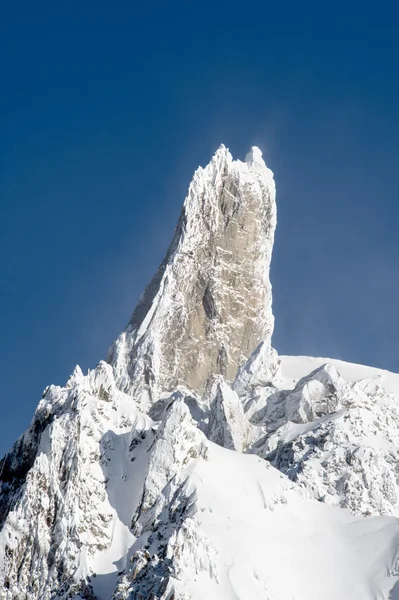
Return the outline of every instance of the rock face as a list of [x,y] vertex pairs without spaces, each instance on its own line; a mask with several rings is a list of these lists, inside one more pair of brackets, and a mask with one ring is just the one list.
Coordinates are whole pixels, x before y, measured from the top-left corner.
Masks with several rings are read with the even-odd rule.
[[[2,502],[0,545],[0,598],[24,600],[59,598],[70,598],[74,594],[81,594],[83,598],[94,598],[88,576],[94,572],[87,566],[99,555],[112,548],[114,536],[119,537],[120,557],[117,552],[114,557],[123,561],[125,551],[134,538],[130,531],[131,508],[138,499],[141,481],[136,469],[136,483],[128,478],[135,447],[139,440],[144,448],[151,437],[152,420],[138,412],[131,399],[115,389],[111,367],[102,362],[84,378],[80,370],[76,370],[65,388],[50,386],[39,404],[30,428],[5,457],[0,465],[0,487]],[[125,516],[123,501],[126,494],[130,496],[129,517]]]
[[117,385],[146,408],[164,392],[170,391],[180,384],[202,391],[210,374],[222,374],[229,381],[234,379],[237,369],[249,356],[262,339],[269,348],[273,330],[272,299],[269,271],[276,221],[275,188],[272,172],[266,167],[259,149],[253,148],[243,162],[233,159],[229,151],[222,145],[205,169],[198,168],[190,185],[173,241],[161,266],[142,296],[126,329],[113,345],[108,356],[108,362],[113,366]]
[[212,441],[225,448],[241,452],[249,447],[251,436],[251,425],[245,416],[243,408],[239,398],[235,391],[232,390],[223,379],[221,375],[211,377],[209,381],[206,396],[209,400],[209,417],[207,431],[206,433],[209,440]]
[[278,357],[270,345],[273,325],[269,271],[275,224],[274,182],[257,149],[253,148],[244,162],[234,160],[223,145],[206,168],[195,173],[172,244],[160,269],[144,293],[124,333],[114,343],[107,358],[85,376],[77,366],[64,388],[51,386],[45,390],[30,427],[0,463],[0,600],[232,600],[321,600],[394,600],[399,592],[399,376],[350,364],[303,357]]

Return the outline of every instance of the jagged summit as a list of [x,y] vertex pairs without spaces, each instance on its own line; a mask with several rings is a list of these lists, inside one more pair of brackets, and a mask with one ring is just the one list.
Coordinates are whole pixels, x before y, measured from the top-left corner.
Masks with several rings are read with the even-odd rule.
[[220,373],[230,380],[234,378],[238,367],[245,361],[261,340],[270,342],[273,329],[272,300],[269,272],[276,221],[275,186],[272,172],[265,166],[260,149],[253,146],[244,161],[234,160],[228,149],[222,144],[207,166],[198,168],[193,177],[174,236],[165,258],[141,298],[126,329],[109,350],[108,361],[113,367],[117,384],[122,390],[132,394],[142,407],[150,406],[161,394],[183,384],[201,392],[210,374]]
[[253,146],[250,151],[246,154],[245,161],[248,164],[253,165],[251,164],[256,163],[259,165],[265,166],[265,164],[262,156],[262,152],[258,147],[254,146]]

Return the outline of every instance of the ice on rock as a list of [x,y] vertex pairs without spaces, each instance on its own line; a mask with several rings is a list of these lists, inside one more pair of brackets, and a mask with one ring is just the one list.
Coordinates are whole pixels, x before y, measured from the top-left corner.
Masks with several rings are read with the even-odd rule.
[[151,531],[154,521],[168,504],[164,497],[167,493],[170,500],[171,490],[175,491],[178,486],[185,481],[184,469],[190,459],[197,458],[205,453],[204,436],[192,419],[189,409],[182,396],[172,402],[166,412],[163,420],[159,428],[153,445],[141,498],[136,514],[133,519],[133,530],[138,537],[145,531]]
[[268,340],[263,340],[257,347],[245,363],[239,368],[233,384],[233,389],[240,395],[246,395],[249,391],[260,387],[269,386],[278,378],[279,370],[279,361],[277,353],[272,347]]
[[166,256],[158,271],[142,296],[125,331],[112,346],[108,359],[114,370],[115,378],[120,389],[132,395],[142,408],[147,408],[161,395],[181,385],[201,392],[211,374],[222,374],[229,382],[234,379],[237,369],[263,339],[270,341],[274,325],[271,307],[271,288],[269,272],[276,220],[275,191],[273,176],[262,160],[260,151],[254,148],[247,162],[235,161],[226,147],[221,146],[207,167],[198,169],[193,177],[173,239]]
[[226,448],[242,452],[246,449],[250,442],[253,428],[245,416],[241,402],[236,392],[230,388],[221,375],[210,378],[207,386],[206,397],[210,407],[207,434],[208,439]]
[[84,381],[84,375],[79,365],[76,365],[66,384],[65,388],[71,388],[75,386]]
[[[292,392],[281,392],[283,411],[268,424],[271,434],[254,449],[292,479],[308,490],[312,496],[324,502],[349,509],[355,514],[370,515],[374,514],[397,515],[399,511],[399,487],[397,482],[399,459],[399,376],[374,369],[352,365],[338,361],[331,361],[337,364],[321,365],[300,380]],[[291,371],[309,361],[320,362],[324,359],[282,358],[282,365],[289,361]],[[338,370],[345,372],[346,380],[338,374]],[[364,379],[356,379],[360,374]]]
[[330,364],[326,364],[298,382],[293,392],[286,396],[286,420],[298,423],[305,423],[313,420],[320,416],[334,412],[350,401],[351,395],[348,389],[349,387],[339,375],[334,366]]
[[[182,577],[188,561],[198,570],[209,569],[212,562],[209,543],[200,533],[196,524],[197,500],[195,487],[189,481],[193,465],[200,460],[207,460],[207,441],[203,433],[197,428],[182,394],[174,398],[168,407],[159,428],[154,442],[150,450],[151,454],[139,504],[133,518],[132,527],[134,534],[146,539],[146,550],[139,549],[132,555],[131,565],[119,580],[114,598],[176,598],[175,585]],[[203,557],[199,556],[202,549]]]
[[[1,484],[2,515],[0,541],[0,598],[6,600],[21,598],[47,600],[54,598],[69,598],[73,592],[89,599],[92,592],[90,580],[97,556],[112,546],[114,532],[118,531],[118,517],[110,502],[104,468],[109,459],[102,443],[111,428],[118,435],[133,435],[135,431],[144,431],[151,428],[152,420],[138,412],[130,398],[128,402],[119,395],[117,404],[104,400],[102,392],[110,383],[108,376],[112,374],[112,369],[104,363],[106,369],[100,364],[97,370],[82,379],[78,370],[65,389],[51,386],[40,403],[30,429],[3,459],[1,467]],[[118,558],[123,558],[128,548],[123,548]]]

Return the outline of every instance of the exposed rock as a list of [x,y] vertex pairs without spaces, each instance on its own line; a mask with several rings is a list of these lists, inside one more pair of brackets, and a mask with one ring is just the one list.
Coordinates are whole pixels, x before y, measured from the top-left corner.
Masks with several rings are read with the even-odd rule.
[[[77,593],[82,598],[94,598],[89,580],[92,572],[88,564],[111,545],[115,522],[119,518],[108,497],[105,461],[109,461],[106,448],[101,447],[110,427],[117,433],[126,434],[133,440],[136,433],[151,428],[151,419],[138,413],[130,397],[127,403],[110,379],[113,369],[103,363],[86,377],[81,377],[78,370],[68,383],[68,388],[50,387],[39,405],[30,429],[3,460],[0,476],[0,488],[3,510],[3,519],[0,537],[0,600],[49,600],[55,598],[66,599]],[[101,391],[106,389],[115,389],[117,394],[116,403],[107,395],[105,400]],[[119,465],[114,465],[114,471],[118,473]]]
[[360,515],[399,515],[399,376],[344,363],[300,357],[278,357],[270,345],[273,325],[269,271],[275,224],[274,181],[257,148],[253,148],[244,162],[235,161],[223,145],[206,168],[195,173],[172,244],[160,269],[144,293],[125,332],[113,344],[108,358],[85,376],[77,366],[64,388],[47,387],[30,427],[0,463],[0,600],[198,600],[202,599],[319,600],[328,594],[329,600],[369,600],[395,598],[399,589],[399,522],[393,517],[358,518],[345,509]]
[[298,423],[303,423],[311,421],[320,416],[334,412],[340,408],[342,408],[351,397],[349,387],[339,375],[334,366],[327,363],[298,382],[293,392],[286,396],[286,419]]
[[133,396],[140,406],[146,408],[162,394],[181,384],[198,391],[203,390],[210,375],[221,373],[229,382],[234,379],[237,369],[248,357],[263,339],[269,345],[273,329],[272,301],[269,271],[276,222],[275,189],[272,172],[264,165],[260,150],[255,148],[247,155],[245,163],[234,159],[226,148],[221,146],[205,169],[199,168],[194,175],[172,243],[157,273],[143,294],[124,333],[116,340],[109,352],[108,360],[113,366],[118,387]]
[[240,400],[236,392],[230,388],[221,375],[211,377],[208,383],[206,393],[206,400],[210,407],[208,427],[206,432],[208,439],[225,448],[242,452],[247,448],[250,442],[253,428],[245,416]]
[[254,389],[265,386],[270,386],[272,382],[277,381],[279,374],[279,361],[277,353],[272,347],[269,340],[263,340],[257,347],[245,363],[240,367],[234,380],[233,389],[240,395],[246,395]]
[[144,531],[151,531],[154,523],[167,503],[165,499],[171,497],[179,484],[184,483],[184,468],[190,460],[195,459],[206,454],[206,449],[204,445],[205,438],[192,419],[190,411],[183,398],[178,398],[171,404],[167,410],[162,423],[158,431],[153,445],[140,501],[133,519],[132,528],[136,536],[140,536]]

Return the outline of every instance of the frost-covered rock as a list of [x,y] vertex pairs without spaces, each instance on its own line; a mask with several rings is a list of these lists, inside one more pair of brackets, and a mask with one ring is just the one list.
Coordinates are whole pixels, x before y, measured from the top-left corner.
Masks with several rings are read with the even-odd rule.
[[[0,489],[2,502],[2,526],[0,540],[0,579],[2,583],[0,596],[3,600],[68,598],[74,593],[81,593],[89,599],[92,589],[89,579],[93,573],[96,557],[111,547],[120,516],[112,505],[108,469],[109,428],[117,435],[133,440],[136,433],[151,429],[152,422],[148,417],[139,413],[130,399],[122,401],[120,396],[114,403],[99,397],[110,382],[108,375],[113,373],[108,364],[103,371],[101,366],[96,372],[82,378],[77,370],[65,389],[52,386],[47,390],[37,410],[30,429],[4,458],[1,467]],[[113,470],[116,476],[122,465],[114,463]],[[101,384],[101,371],[104,376]],[[127,529],[127,535],[133,538]]]
[[390,375],[390,389],[383,386],[381,380],[384,373],[371,369],[373,376],[367,376],[363,379],[350,381],[351,371],[356,375],[356,366],[344,365],[349,381],[345,381],[338,373],[337,368],[332,364],[319,367],[309,375],[300,380],[293,391],[280,393],[282,409],[274,424],[269,423],[270,434],[255,446],[254,450],[303,487],[314,497],[324,502],[349,509],[356,514],[399,514],[399,487],[397,482],[399,474],[399,376]]
[[274,323],[271,308],[272,299],[269,272],[276,220],[275,189],[272,172],[266,167],[259,149],[253,148],[244,161],[234,160],[226,148],[221,146],[205,169],[199,168],[194,175],[172,243],[157,273],[143,294],[126,329],[109,350],[108,360],[113,366],[118,387],[132,395],[143,408],[147,407],[166,391],[172,390],[180,384],[202,392],[210,375],[220,373],[230,381],[234,379],[238,367],[243,363],[262,340],[270,341]]
[[223,377],[219,375],[211,377],[208,383],[206,393],[206,399],[210,406],[208,426],[206,432],[208,439],[218,444],[223,447],[240,452],[244,451],[249,444],[253,435],[253,428],[245,416],[240,400],[236,392],[224,381]]
[[297,423],[302,423],[311,421],[320,416],[334,412],[343,406],[352,401],[353,394],[350,393],[349,387],[339,375],[334,366],[330,364],[326,364],[308,375],[298,382],[293,392],[286,395],[285,406],[286,404],[285,415],[287,420]]
[[[145,541],[144,548],[137,549],[131,558],[131,564],[120,579],[114,595],[115,599],[130,598],[141,599],[153,597],[166,600],[170,598],[184,598],[175,591],[176,582],[181,578],[187,566],[187,561],[199,569],[209,568],[210,562],[208,542],[200,534],[195,523],[195,517],[197,510],[195,489],[188,483],[193,464],[200,460],[207,460],[207,441],[203,433],[197,428],[183,397],[177,397],[168,407],[151,448],[151,453],[139,503],[133,518],[132,529],[135,534]],[[203,548],[203,557],[197,553]]]
[[[154,522],[167,503],[164,498],[173,495],[178,482],[183,483],[182,474],[185,466],[189,460],[201,456],[205,451],[204,442],[205,438],[192,419],[190,411],[182,397],[174,401],[167,410],[162,423],[159,428],[153,445],[140,501],[133,519],[133,532],[138,536],[152,528]],[[174,482],[171,490],[167,489]]]
[[279,370],[279,361],[277,353],[272,347],[269,340],[262,340],[246,362],[239,368],[233,384],[233,389],[240,395],[247,395],[252,391],[265,386],[269,386],[278,378]]

